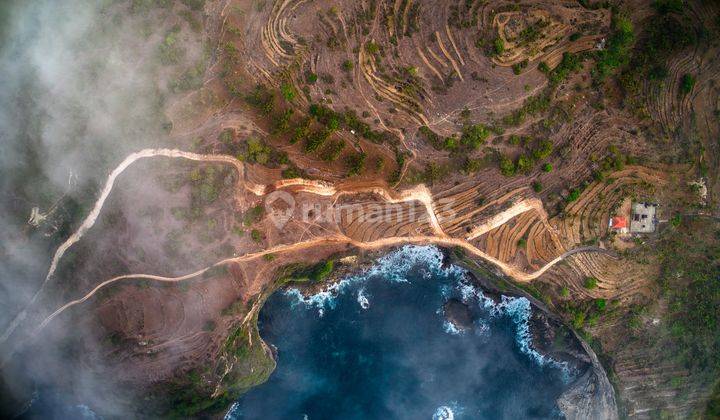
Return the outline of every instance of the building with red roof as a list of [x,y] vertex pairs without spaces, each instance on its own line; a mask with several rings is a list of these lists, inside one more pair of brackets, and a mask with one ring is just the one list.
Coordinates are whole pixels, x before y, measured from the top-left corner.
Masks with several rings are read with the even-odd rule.
[[620,216],[616,216],[611,218],[610,219],[609,224],[609,228],[614,231],[620,233],[628,233],[628,221],[626,217]]

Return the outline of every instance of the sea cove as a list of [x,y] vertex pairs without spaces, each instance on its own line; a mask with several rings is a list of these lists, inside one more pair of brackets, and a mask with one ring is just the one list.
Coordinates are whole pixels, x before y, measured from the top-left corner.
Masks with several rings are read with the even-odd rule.
[[[265,304],[258,321],[261,337],[277,349],[277,368],[268,381],[247,393],[228,411],[227,419],[277,418],[557,418],[563,416],[556,402],[579,373],[565,362],[553,359],[535,349],[529,323],[532,307],[525,297],[499,296],[491,298],[469,280],[468,272],[458,266],[443,264],[443,253],[433,246],[406,246],[382,257],[369,269],[329,286],[326,290],[309,296],[292,287],[276,293]],[[448,302],[454,302],[464,314],[450,316]]]

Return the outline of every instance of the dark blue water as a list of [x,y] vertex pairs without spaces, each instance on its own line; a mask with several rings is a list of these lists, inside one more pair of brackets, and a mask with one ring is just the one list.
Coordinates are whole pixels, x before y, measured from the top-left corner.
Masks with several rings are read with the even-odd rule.
[[[376,266],[361,276],[345,280],[331,292],[305,298],[292,290],[272,296],[260,313],[259,324],[262,337],[279,349],[277,368],[268,381],[247,393],[229,411],[227,417],[235,419],[394,419],[451,418],[484,419],[551,418],[559,416],[555,401],[566,387],[567,373],[559,364],[544,358],[532,349],[527,328],[530,304],[525,298],[506,298],[496,305],[464,281],[463,271],[456,267],[441,269],[442,256],[436,248],[408,246],[381,259]],[[451,296],[461,299],[471,307],[475,318],[471,327],[459,331],[446,321],[442,306]]]

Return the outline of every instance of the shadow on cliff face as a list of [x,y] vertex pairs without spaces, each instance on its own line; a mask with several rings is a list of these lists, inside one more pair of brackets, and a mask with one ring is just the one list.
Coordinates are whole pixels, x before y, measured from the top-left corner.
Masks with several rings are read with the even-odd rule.
[[[14,318],[26,307],[45,279],[51,257],[57,247],[77,226],[95,200],[110,168],[131,151],[159,144],[169,127],[162,112],[163,98],[159,85],[156,37],[163,27],[153,27],[158,10],[137,10],[138,5],[150,2],[124,2],[96,0],[10,0],[0,2],[0,152],[0,286],[0,332],[5,333]],[[87,373],[102,368],[102,358],[77,370],[72,347],[60,348],[67,337],[83,336],[83,331],[74,331],[68,317],[54,322],[30,344],[18,348],[11,358],[9,349],[20,345],[12,333],[0,347],[2,359],[9,359],[2,368],[3,382],[3,411],[16,411],[44,383],[53,384],[61,380],[69,399],[80,400],[110,386]],[[58,303],[63,296],[44,296],[39,301]],[[19,329],[33,327],[21,324]],[[110,405],[104,412],[113,412]]]

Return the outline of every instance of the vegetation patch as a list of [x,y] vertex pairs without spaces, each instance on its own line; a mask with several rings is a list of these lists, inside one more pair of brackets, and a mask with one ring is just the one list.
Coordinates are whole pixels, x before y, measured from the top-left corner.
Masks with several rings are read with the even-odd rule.
[[673,352],[680,361],[695,373],[713,378],[720,369],[720,327],[720,241],[720,230],[716,222],[686,217],[681,224],[665,233],[660,243],[661,274],[659,281],[663,295],[668,301],[668,311],[665,321],[669,331],[669,340],[675,347]]

